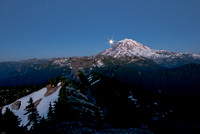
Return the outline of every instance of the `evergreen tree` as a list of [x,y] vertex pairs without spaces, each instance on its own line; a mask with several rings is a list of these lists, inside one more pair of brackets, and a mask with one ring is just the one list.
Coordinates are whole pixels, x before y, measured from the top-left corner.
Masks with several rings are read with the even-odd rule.
[[33,100],[30,96],[29,102],[28,100],[29,105],[26,107],[27,111],[24,115],[30,114],[28,116],[28,122],[27,126],[32,125],[32,129],[35,129],[38,125],[40,117],[38,112],[35,106],[34,105]]
[[53,113],[53,108],[51,103],[50,101],[48,114],[47,117],[48,122],[49,121],[52,121]]
[[82,71],[81,72],[79,69],[78,74],[81,84],[79,88],[80,88],[82,93],[85,94],[89,93],[88,92],[91,87],[91,86],[87,78]]
[[[3,126],[3,118],[2,111],[0,109],[0,126]],[[3,127],[1,129],[0,127],[0,132],[2,132]]]
[[65,87],[62,87],[59,94],[59,98],[57,102],[55,102],[54,107],[53,121],[54,120],[56,122],[66,121],[71,120],[76,118],[75,115],[75,113],[71,107],[68,102],[68,99]]
[[47,133],[48,129],[48,125],[47,120],[46,121],[44,117],[42,117],[38,126],[35,130],[34,128],[33,134],[40,134],[38,133],[43,134],[47,134],[48,132]]
[[20,126],[19,128],[20,120],[15,114],[14,116],[14,113],[8,108],[6,108],[6,110],[4,114],[3,115],[3,116],[1,115],[2,118],[0,120],[2,120],[2,124],[1,125],[2,129],[1,132],[11,133],[15,133],[20,132]]
[[79,70],[78,73],[79,78],[81,82],[84,86],[89,86],[90,85],[88,79],[87,78],[82,71]]

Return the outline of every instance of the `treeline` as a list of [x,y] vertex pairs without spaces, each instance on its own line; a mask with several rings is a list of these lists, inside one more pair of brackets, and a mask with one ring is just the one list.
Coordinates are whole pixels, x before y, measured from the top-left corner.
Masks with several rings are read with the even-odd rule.
[[[18,99],[27,95],[44,87],[46,85],[22,85],[18,86],[10,86],[0,87],[0,107],[7,105],[17,100]],[[52,86],[54,85],[55,87],[60,80],[62,82],[65,83],[65,85],[68,83],[65,77],[56,77],[54,78],[49,78],[49,79],[47,84],[51,84]]]
[[38,85],[22,85],[20,86],[13,86],[7,87],[9,86],[5,87],[0,87],[0,107],[11,103],[22,97],[27,95],[33,92],[38,90],[44,86]]

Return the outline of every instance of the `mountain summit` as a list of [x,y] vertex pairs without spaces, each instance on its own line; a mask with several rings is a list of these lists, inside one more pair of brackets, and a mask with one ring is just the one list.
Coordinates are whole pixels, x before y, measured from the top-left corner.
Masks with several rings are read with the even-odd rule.
[[146,46],[145,46],[138,42],[131,39],[125,39],[123,40],[122,40],[113,45],[114,46],[110,48],[98,54],[98,55],[111,56],[115,58],[119,58],[124,56],[135,57],[135,56],[140,57],[144,57],[152,60],[158,63],[162,62],[164,58],[165,62],[167,58],[168,61],[171,61],[175,59],[191,59],[200,60],[200,55],[189,53],[172,52],[164,50],[158,50],[152,49]]
[[108,49],[101,53],[99,54],[101,55],[112,56],[116,58],[118,58],[125,55],[128,56],[139,56],[148,57],[153,55],[157,52],[156,51],[146,46],[145,46],[138,42],[131,39],[126,39],[122,40],[118,42],[112,47]]

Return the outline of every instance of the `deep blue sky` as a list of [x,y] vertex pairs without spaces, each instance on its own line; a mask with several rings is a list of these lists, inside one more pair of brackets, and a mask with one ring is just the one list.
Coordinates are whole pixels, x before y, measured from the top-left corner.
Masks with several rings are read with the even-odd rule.
[[109,47],[106,43],[112,36],[116,42],[125,38],[130,38],[135,40],[154,49],[165,49],[171,51],[173,51],[200,53],[200,0],[62,0],[0,0],[0,61],[15,60],[19,60],[33,58],[67,57],[70,56],[89,56],[95,54]]

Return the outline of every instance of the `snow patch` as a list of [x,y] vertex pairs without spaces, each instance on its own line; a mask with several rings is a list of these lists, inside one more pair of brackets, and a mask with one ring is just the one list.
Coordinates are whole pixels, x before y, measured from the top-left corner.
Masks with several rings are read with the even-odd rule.
[[61,67],[68,66],[72,65],[71,64],[69,61],[69,60],[68,56],[67,58],[61,58],[55,59],[53,60],[53,64],[58,65]]
[[104,66],[104,63],[101,61],[97,61],[97,66],[100,67]]
[[156,102],[152,103],[157,106],[159,104]]
[[60,81],[57,85],[57,86],[61,86],[61,82]]
[[88,81],[91,82],[93,77],[91,74],[88,78]]
[[133,96],[132,97],[131,95],[127,97],[130,99],[132,100],[130,101],[137,101],[137,99],[134,99]]
[[90,84],[93,85],[100,81],[100,80],[101,79],[97,80]]

